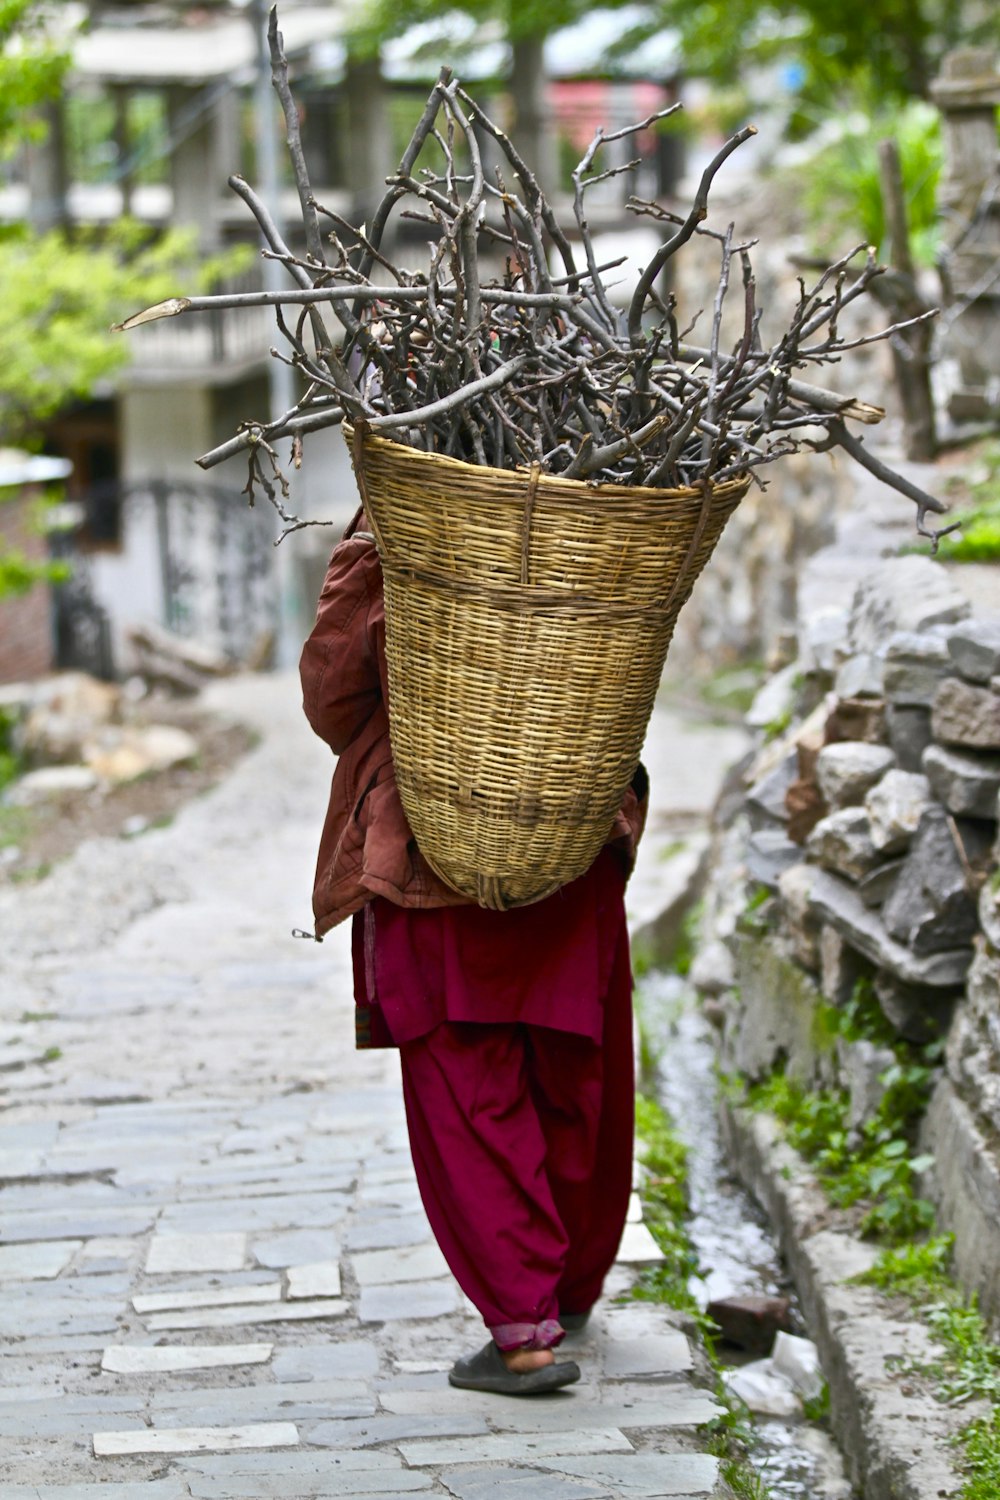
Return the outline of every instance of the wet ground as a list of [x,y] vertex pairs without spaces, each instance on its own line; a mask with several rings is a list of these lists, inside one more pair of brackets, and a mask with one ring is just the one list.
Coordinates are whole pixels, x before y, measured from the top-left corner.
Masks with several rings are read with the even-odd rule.
[[[743,1294],[791,1296],[799,1333],[809,1336],[779,1253],[763,1213],[728,1170],[716,1112],[715,1056],[711,1032],[687,984],[675,974],[653,971],[639,985],[638,999],[645,1024],[659,1048],[660,1096],[688,1150],[689,1192],[692,1215],[689,1228],[702,1272],[691,1287],[702,1307],[718,1297]],[[755,1421],[757,1444],[753,1461],[777,1500],[847,1500],[852,1494],[837,1447],[823,1427],[803,1421],[785,1423],[761,1418]],[[733,1363],[746,1363],[746,1356],[720,1345],[720,1358]]]

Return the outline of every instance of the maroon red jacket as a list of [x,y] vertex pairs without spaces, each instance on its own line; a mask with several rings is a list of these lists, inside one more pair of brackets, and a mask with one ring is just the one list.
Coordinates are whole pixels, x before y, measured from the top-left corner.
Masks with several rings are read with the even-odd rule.
[[[447,886],[428,866],[415,842],[399,798],[390,748],[382,572],[372,536],[356,530],[360,513],[332,554],[319,601],[316,623],[304,647],[300,663],[304,710],[314,730],[338,756],[321,840],[313,896],[317,938],[379,895],[405,907],[434,907],[473,903]],[[630,871],[646,816],[645,774],[640,766],[606,840],[620,849]]]

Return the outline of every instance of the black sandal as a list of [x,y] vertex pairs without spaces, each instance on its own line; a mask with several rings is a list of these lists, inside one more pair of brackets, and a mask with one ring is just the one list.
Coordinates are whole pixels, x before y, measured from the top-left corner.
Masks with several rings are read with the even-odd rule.
[[495,1342],[491,1340],[477,1353],[460,1358],[451,1369],[448,1378],[452,1386],[491,1393],[516,1396],[526,1396],[550,1392],[579,1380],[581,1371],[574,1361],[555,1362],[524,1372],[511,1371],[506,1365]]

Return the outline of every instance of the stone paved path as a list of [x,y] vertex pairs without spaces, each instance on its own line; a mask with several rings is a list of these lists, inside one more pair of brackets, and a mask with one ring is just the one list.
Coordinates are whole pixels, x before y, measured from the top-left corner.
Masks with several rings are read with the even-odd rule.
[[[443,1375],[456,1353],[483,1343],[483,1327],[448,1275],[424,1219],[409,1163],[394,1054],[353,1052],[348,943],[342,930],[320,946],[290,939],[291,928],[308,925],[308,889],[330,758],[302,724],[291,678],[250,678],[219,686],[217,700],[260,727],[262,743],[218,788],[183,811],[172,826],[129,840],[92,841],[39,885],[0,896],[0,1068],[7,1091],[0,1123],[0,1480],[1,1500],[177,1500],[181,1497],[409,1496],[417,1492],[466,1500],[716,1494],[716,1461],[699,1451],[698,1425],[713,1416],[713,1402],[692,1380],[692,1351],[669,1315],[643,1304],[604,1305],[592,1329],[572,1342],[586,1373],[578,1388],[543,1401],[519,1402],[450,1390]],[[630,1224],[624,1252],[641,1259],[649,1243],[644,1225]],[[633,1272],[620,1265],[612,1290],[627,1287]]]

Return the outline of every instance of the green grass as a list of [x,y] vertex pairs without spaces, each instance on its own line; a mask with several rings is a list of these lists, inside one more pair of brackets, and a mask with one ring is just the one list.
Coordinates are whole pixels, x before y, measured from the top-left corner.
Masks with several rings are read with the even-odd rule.
[[769,1489],[747,1460],[754,1440],[746,1408],[730,1394],[722,1381],[711,1335],[718,1332],[713,1322],[703,1313],[689,1286],[699,1264],[688,1233],[687,1153],[666,1110],[656,1100],[641,1092],[636,1098],[636,1129],[640,1144],[640,1160],[647,1173],[642,1183],[643,1217],[664,1256],[663,1261],[643,1271],[629,1294],[633,1299],[660,1303],[686,1314],[698,1327],[705,1351],[716,1374],[716,1399],[725,1408],[722,1414],[699,1430],[706,1449],[720,1459],[720,1474],[738,1500],[769,1500]]
[[964,1478],[959,1500],[995,1500],[1000,1493],[1000,1348],[978,1309],[977,1298],[965,1296],[951,1272],[952,1236],[945,1235],[883,1253],[873,1268],[855,1279],[860,1283],[874,1286],[890,1295],[904,1297],[924,1320],[943,1351],[940,1360],[919,1370],[933,1381],[937,1398],[948,1405],[961,1405],[974,1399],[988,1400],[992,1409],[989,1416],[966,1425],[957,1438]]
[[848,1128],[849,1099],[844,1090],[807,1090],[779,1073],[749,1090],[748,1101],[751,1107],[772,1113],[781,1121],[787,1141],[811,1165],[833,1204],[846,1209],[861,1205],[864,1211],[859,1226],[863,1235],[894,1244],[928,1231],[933,1223],[933,1207],[919,1195],[918,1178],[932,1163],[932,1158],[914,1149],[915,1116],[907,1111],[897,1115],[893,1090],[886,1094],[875,1117],[855,1132]]
[[699,901],[689,907],[682,920],[677,940],[666,966],[682,978],[688,976],[698,948],[700,928],[704,909],[703,902]]
[[970,503],[947,516],[949,524],[959,522],[961,530],[942,539],[937,553],[940,559],[961,562],[979,562],[1000,560],[1000,446],[992,445],[976,459],[983,476],[969,486]]
[[965,1480],[961,1493],[961,1500],[996,1500],[1000,1492],[1000,1408],[995,1407],[989,1418],[971,1424],[963,1433]]
[[697,1270],[697,1259],[687,1233],[688,1202],[686,1185],[687,1171],[687,1154],[665,1110],[645,1093],[636,1098],[636,1132],[641,1143],[640,1160],[648,1174],[642,1188],[644,1218],[665,1259],[642,1272],[631,1294],[638,1299],[660,1302],[698,1318],[702,1317],[689,1288],[689,1279]]
[[875,1116],[856,1130],[849,1129],[849,1096],[845,1089],[808,1089],[778,1071],[743,1092],[746,1103],[777,1116],[791,1145],[812,1166],[833,1204],[844,1209],[862,1205],[861,1233],[888,1243],[899,1243],[928,1233],[934,1222],[933,1208],[919,1193],[919,1178],[934,1160],[916,1149],[916,1133],[936,1078],[941,1056],[940,1041],[918,1047],[897,1038],[879,1008],[869,979],[861,979],[844,1007],[820,1006],[815,1022],[830,1043],[839,1036],[850,1042],[865,1039],[891,1050],[894,1060],[880,1077],[885,1091]]

